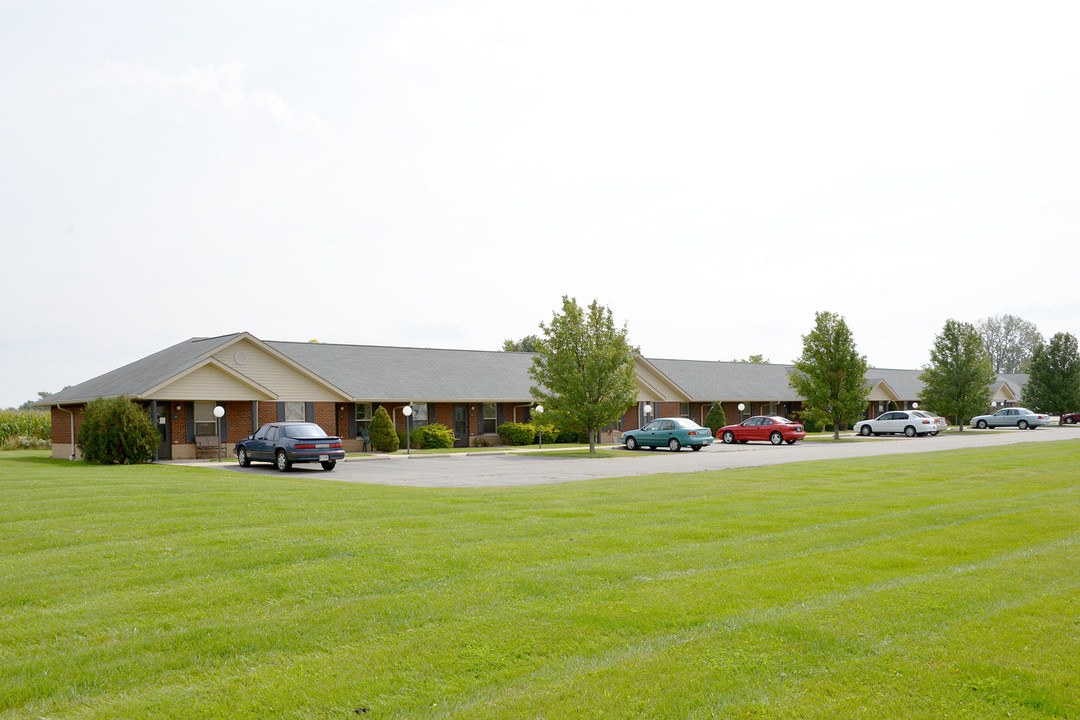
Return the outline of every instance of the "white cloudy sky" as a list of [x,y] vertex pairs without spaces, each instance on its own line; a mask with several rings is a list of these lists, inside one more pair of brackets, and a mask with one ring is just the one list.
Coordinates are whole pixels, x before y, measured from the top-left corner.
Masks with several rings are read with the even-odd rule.
[[774,362],[791,362],[820,309],[843,314],[872,365],[920,367],[944,321],[1011,313],[1036,323],[1047,337],[1060,330],[1080,334],[1080,245],[1080,4],[1073,2],[655,2],[601,1],[123,2],[9,0],[0,7],[0,272],[7,308],[0,344],[0,408],[82,381],[187,338],[247,330],[264,339],[487,349],[536,331],[568,295],[607,304],[647,356],[726,360],[761,353]]

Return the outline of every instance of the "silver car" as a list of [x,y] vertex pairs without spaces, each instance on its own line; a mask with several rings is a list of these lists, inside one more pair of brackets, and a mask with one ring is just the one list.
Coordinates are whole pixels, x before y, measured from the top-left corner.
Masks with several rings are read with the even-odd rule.
[[887,434],[904,434],[909,437],[920,436],[935,434],[941,430],[929,415],[912,410],[913,411],[894,411],[886,412],[874,419],[859,421],[854,426],[854,431],[864,436]]
[[972,418],[971,423],[974,427],[981,429],[1003,427],[1016,427],[1020,429],[1033,429],[1039,426],[1052,424],[1049,414],[1036,413],[1027,408],[1015,407],[1013,408],[1004,408],[990,415],[983,415]]

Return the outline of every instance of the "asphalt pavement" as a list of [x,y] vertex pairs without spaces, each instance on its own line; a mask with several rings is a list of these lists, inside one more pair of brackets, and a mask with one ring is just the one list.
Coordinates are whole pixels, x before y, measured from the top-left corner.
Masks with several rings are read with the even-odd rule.
[[[629,451],[621,446],[606,446],[620,451],[620,458],[564,458],[541,452],[513,453],[483,452],[452,454],[420,454],[348,458],[331,471],[323,471],[318,464],[293,466],[290,475],[338,481],[402,486],[456,488],[521,486],[662,473],[682,473],[768,466],[794,462],[922,453],[955,449],[1067,440],[1080,441],[1080,425],[1042,427],[1035,430],[1000,429],[991,431],[951,430],[934,437],[863,438],[849,435],[840,443],[819,440],[776,446],[766,443],[726,445],[719,443],[695,453],[687,449],[674,453],[666,449]],[[271,464],[257,463],[246,469],[233,463],[223,466],[236,472],[279,475]]]

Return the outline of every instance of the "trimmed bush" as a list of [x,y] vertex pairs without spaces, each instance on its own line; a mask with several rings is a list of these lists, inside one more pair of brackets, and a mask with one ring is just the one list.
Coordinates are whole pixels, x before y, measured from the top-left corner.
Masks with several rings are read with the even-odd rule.
[[705,419],[705,426],[709,428],[715,437],[718,430],[728,424],[726,417],[725,411],[720,403],[713,403]]
[[78,447],[85,461],[100,464],[134,464],[152,461],[162,438],[147,411],[123,395],[106,399],[99,398],[86,405],[78,435]]
[[414,447],[426,449],[444,449],[453,447],[455,439],[453,432],[445,425],[435,423],[419,427],[414,430],[411,437],[411,441]]
[[379,406],[373,414],[370,430],[370,441],[374,449],[381,452],[396,452],[400,445],[398,436],[395,430],[389,414],[384,407]]
[[537,429],[535,425],[531,424],[507,422],[498,427],[497,432],[504,443],[515,446],[530,445],[535,442],[537,435]]

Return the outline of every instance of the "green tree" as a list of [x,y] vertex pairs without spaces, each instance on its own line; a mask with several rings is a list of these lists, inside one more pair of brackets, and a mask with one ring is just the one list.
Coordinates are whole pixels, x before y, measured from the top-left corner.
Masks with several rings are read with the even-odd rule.
[[370,429],[370,441],[374,449],[381,452],[396,452],[399,447],[399,440],[392,421],[385,407],[379,406],[375,411],[372,418]]
[[554,313],[550,325],[539,324],[544,335],[528,372],[536,384],[531,389],[532,396],[545,407],[544,420],[553,424],[588,433],[591,453],[595,453],[596,436],[599,429],[617,420],[637,398],[634,361],[635,348],[628,343],[625,323],[621,329],[616,328],[611,310],[594,300],[586,312],[578,305],[577,300],[564,295],[562,313]]
[[502,351],[513,352],[537,352],[540,344],[540,339],[535,335],[528,335],[517,341],[510,339],[505,340],[502,347]]
[[980,320],[976,326],[995,373],[1013,373],[1024,372],[1036,346],[1043,343],[1043,338],[1035,324],[1013,315],[1006,314],[991,317]]
[[99,398],[86,404],[79,429],[77,444],[85,461],[101,464],[134,464],[152,461],[162,438],[147,411],[125,396],[104,399]]
[[769,359],[764,358],[763,354],[754,354],[745,359],[734,359],[730,362],[733,362],[759,364],[765,364],[769,363]]
[[705,420],[705,424],[712,432],[714,437],[719,429],[727,425],[726,414],[720,402],[714,402],[706,416]]
[[795,371],[790,375],[789,383],[804,399],[803,415],[815,421],[831,422],[834,430],[834,439],[838,440],[841,425],[862,414],[866,408],[869,389],[865,377],[868,366],[865,356],[859,355],[850,330],[842,316],[829,312],[817,312],[814,330],[803,336],[803,353],[794,363]]
[[1069,333],[1056,333],[1047,344],[1037,344],[1030,362],[1029,379],[1023,390],[1023,404],[1038,411],[1060,415],[1080,409],[1080,354],[1076,337]]
[[975,415],[985,412],[990,405],[991,385],[996,378],[989,355],[977,330],[972,324],[949,319],[936,339],[931,352],[931,361],[919,376],[924,385],[920,401],[924,406],[954,419],[962,432],[965,422]]

